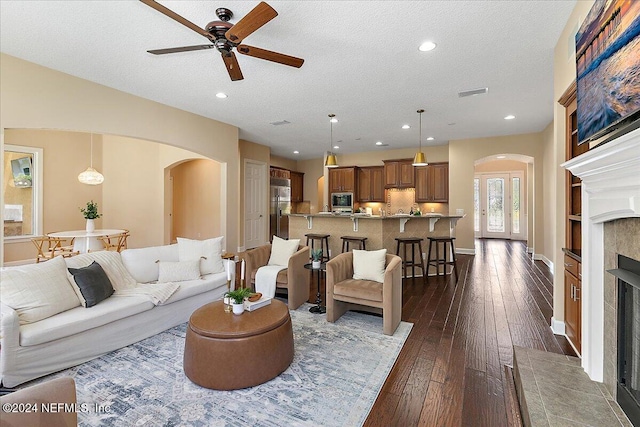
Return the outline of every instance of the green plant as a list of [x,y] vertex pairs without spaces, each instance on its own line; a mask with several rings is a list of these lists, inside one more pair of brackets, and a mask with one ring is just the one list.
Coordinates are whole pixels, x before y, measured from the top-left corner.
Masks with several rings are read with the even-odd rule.
[[319,261],[322,259],[322,255],[323,253],[322,249],[313,249],[311,252],[311,256],[313,261]]
[[88,202],[87,201],[86,208],[79,208],[85,219],[96,219],[101,217],[102,215],[98,213],[98,205],[92,200]]
[[242,304],[245,298],[249,297],[253,292],[251,289],[247,288],[239,288],[232,291],[226,292],[225,296],[231,299],[236,304]]

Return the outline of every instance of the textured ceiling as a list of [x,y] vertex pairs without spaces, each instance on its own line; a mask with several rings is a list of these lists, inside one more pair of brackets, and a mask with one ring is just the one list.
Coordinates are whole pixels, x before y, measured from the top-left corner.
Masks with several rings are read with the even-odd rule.
[[[445,144],[449,140],[535,132],[540,132],[553,118],[553,49],[576,1],[267,1],[280,15],[245,39],[245,43],[306,59],[300,70],[242,55],[237,55],[245,80],[231,82],[219,54],[215,49],[160,56],[149,55],[145,50],[208,43],[205,38],[137,1],[1,1],[0,6],[0,50],[7,54],[133,94],[237,126],[243,139],[270,146],[274,155],[303,159],[319,157],[329,148],[329,113],[335,113],[339,121],[333,128],[337,153],[418,146],[418,108],[423,108],[423,145]],[[259,1],[163,1],[159,2],[201,27],[216,19],[215,8],[226,7],[234,12],[233,24],[254,7]],[[459,99],[457,92],[489,86],[488,94]],[[438,43],[432,52],[418,52],[418,46],[427,39]],[[284,120],[291,123],[275,127],[269,123]],[[215,98],[217,92],[227,93],[228,99]],[[507,114],[516,114],[516,120],[503,120]],[[376,148],[375,141],[381,141],[389,146]],[[401,130],[402,124],[411,124],[411,130]],[[436,139],[427,143],[426,136]]]

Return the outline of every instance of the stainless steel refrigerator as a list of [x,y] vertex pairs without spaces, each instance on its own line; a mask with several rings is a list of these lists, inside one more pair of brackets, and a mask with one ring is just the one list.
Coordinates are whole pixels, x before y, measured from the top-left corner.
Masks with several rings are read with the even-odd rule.
[[270,205],[270,238],[274,235],[286,239],[289,237],[289,218],[288,216],[291,212],[291,188],[289,179],[272,178],[270,184],[270,196],[271,200]]

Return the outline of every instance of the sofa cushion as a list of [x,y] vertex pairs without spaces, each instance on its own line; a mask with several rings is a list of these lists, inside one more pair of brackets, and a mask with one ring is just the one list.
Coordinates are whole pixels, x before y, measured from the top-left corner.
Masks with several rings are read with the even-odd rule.
[[386,255],[387,249],[382,249],[380,250],[369,251],[363,250],[353,250],[353,271],[354,269],[353,279],[368,280],[372,280],[380,283],[384,282]]
[[334,295],[339,296],[344,296],[378,302],[382,302],[383,283],[369,280],[348,279],[335,284],[334,285]]
[[276,236],[273,236],[273,242],[272,240],[270,259],[269,257],[268,265],[273,265],[288,266],[288,262],[292,255],[298,250],[300,239],[295,239],[287,240],[280,238]]
[[99,251],[79,255],[65,259],[68,268],[80,268],[88,266],[95,260],[100,265],[107,275],[112,285],[116,291],[125,289],[135,287],[137,283],[127,270],[122,261],[120,253],[113,251]]
[[[226,273],[217,273],[215,274],[205,275],[200,279],[180,282],[180,286],[173,295],[161,305],[166,305],[218,288],[222,286],[226,287],[227,282],[226,277]],[[203,301],[204,304],[210,301]]]
[[194,240],[177,237],[178,247],[179,261],[200,260],[200,270],[202,275],[226,272],[221,258],[222,252],[222,246],[223,236],[205,240]]
[[42,263],[5,268],[0,274],[0,293],[2,297],[2,302],[16,311],[21,325],[37,322],[80,305],[80,302],[67,278],[67,268],[64,259],[60,256]]
[[171,261],[175,262],[179,261],[178,248],[178,244],[167,245],[141,248],[131,249],[127,249],[121,252],[122,262],[135,280],[139,283],[148,283],[157,281],[159,277],[159,265],[155,261]]
[[[78,307],[37,322],[26,325],[20,326],[20,346],[31,346],[49,342],[69,336],[119,320],[148,310],[155,306],[145,296],[119,296],[115,295],[90,308]],[[101,339],[97,335],[95,339]]]
[[180,261],[176,262],[168,261],[159,261],[159,271],[158,282],[164,283],[169,282],[179,282],[200,279],[200,260],[194,260],[190,261]]
[[79,294],[78,297],[84,307],[91,307],[108,298],[114,293],[114,289],[108,277],[100,265],[95,260],[89,266],[81,268],[68,268],[69,272],[72,276],[70,280],[71,284],[77,286]]

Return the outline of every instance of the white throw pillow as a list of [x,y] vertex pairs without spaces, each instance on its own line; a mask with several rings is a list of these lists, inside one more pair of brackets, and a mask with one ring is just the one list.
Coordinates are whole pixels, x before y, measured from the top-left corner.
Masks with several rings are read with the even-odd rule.
[[[107,275],[115,291],[131,288],[137,285],[136,281],[127,270],[122,261],[120,253],[113,251],[98,251],[67,258],[65,260],[67,267],[76,268],[82,268],[88,266],[95,260],[100,265]],[[81,293],[77,287],[74,280],[69,279],[76,292]]]
[[286,240],[278,237],[274,235],[273,238],[270,257],[267,265],[273,265],[288,266],[288,262],[291,256],[298,250],[300,239],[296,239]]
[[6,268],[0,275],[0,293],[4,304],[16,310],[21,325],[35,322],[79,306],[80,302],[67,278],[67,267],[62,257],[58,256],[46,262]]
[[201,277],[200,272],[200,260],[193,260],[191,261],[181,261],[177,262],[163,261],[158,262],[159,268],[159,276],[158,281],[159,283],[176,282],[199,279]]
[[[221,258],[222,252],[222,245],[223,237],[219,237],[205,240],[194,240],[178,237],[178,245],[179,261],[185,261],[200,260],[200,271],[201,275],[226,272]],[[207,258],[202,260],[202,257]]]
[[386,249],[383,249],[374,251],[358,250],[353,250],[353,266],[354,272],[353,279],[366,280],[370,280],[382,283],[384,281],[384,277],[386,266]]

